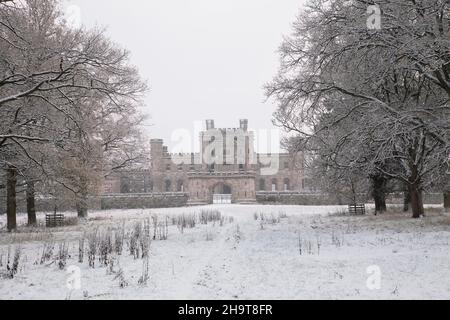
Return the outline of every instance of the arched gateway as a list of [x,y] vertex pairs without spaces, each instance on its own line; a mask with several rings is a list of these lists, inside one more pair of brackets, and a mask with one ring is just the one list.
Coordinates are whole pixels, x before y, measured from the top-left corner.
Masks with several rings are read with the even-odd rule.
[[189,186],[188,188],[190,201],[197,203],[207,203],[211,204],[216,203],[247,203],[256,201],[255,194],[255,178],[254,174],[247,173],[243,172],[239,173],[220,173],[219,172],[206,174],[207,173],[191,173],[188,180]]
[[213,204],[231,204],[232,202],[232,191],[231,187],[223,182],[218,182],[217,184],[213,186],[212,190],[213,198]]

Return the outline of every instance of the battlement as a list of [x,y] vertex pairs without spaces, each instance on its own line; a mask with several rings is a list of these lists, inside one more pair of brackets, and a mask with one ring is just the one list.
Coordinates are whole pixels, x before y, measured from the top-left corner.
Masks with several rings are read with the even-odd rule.
[[168,155],[172,157],[173,156],[200,156],[200,153],[195,153],[191,152],[193,153],[168,153]]
[[207,134],[213,132],[234,132],[232,133],[239,132],[245,132],[246,134],[250,134],[253,132],[248,132],[248,131],[241,128],[233,127],[235,128],[215,128],[209,129],[205,131],[202,131],[201,134]]
[[206,131],[222,130],[229,131],[242,131],[246,132],[248,129],[248,120],[246,119],[240,119],[239,122],[239,127],[235,128],[215,128],[215,125],[214,120],[210,119],[209,119],[205,121],[206,125]]

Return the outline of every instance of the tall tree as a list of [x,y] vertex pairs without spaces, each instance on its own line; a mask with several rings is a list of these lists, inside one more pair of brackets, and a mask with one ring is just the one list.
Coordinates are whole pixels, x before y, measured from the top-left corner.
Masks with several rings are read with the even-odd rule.
[[[0,115],[3,121],[0,125],[0,161],[5,169],[12,170],[26,158],[42,169],[43,174],[70,190],[70,184],[66,184],[67,179],[56,176],[58,163],[52,163],[58,154],[63,155],[75,145],[71,143],[75,140],[81,141],[87,137],[100,140],[103,123],[99,123],[97,127],[89,126],[85,122],[89,115],[97,116],[103,114],[110,114],[109,122],[119,120],[121,114],[127,114],[131,117],[139,113],[137,109],[141,102],[142,95],[146,90],[146,85],[140,78],[136,69],[130,65],[128,52],[122,49],[107,38],[102,30],[73,29],[65,25],[56,0],[28,0],[19,3],[13,1],[0,4]],[[59,163],[77,163],[79,172],[83,172],[83,159],[86,155],[79,152],[76,160],[76,154],[72,154],[72,160],[65,159]],[[84,177],[79,173],[78,180],[84,182]],[[98,101],[95,106],[88,101]],[[12,182],[6,184],[12,187]]]
[[[406,1],[412,15],[401,15],[405,2],[395,1],[381,1],[384,15],[382,30],[367,29],[365,13],[370,1],[316,0],[310,2],[307,10],[296,21],[293,35],[285,40],[281,48],[282,62],[279,74],[268,87],[268,95],[280,102],[275,117],[276,121],[287,130],[297,132],[302,139],[325,145],[330,143],[323,138],[323,134],[339,136],[330,150],[335,162],[339,160],[338,167],[349,169],[357,167],[367,172],[381,172],[383,176],[401,180],[408,185],[412,200],[413,216],[418,217],[423,214],[422,191],[435,181],[444,182],[443,161],[449,151],[449,108],[445,85],[417,66],[417,57],[411,49],[411,43],[428,38],[428,44],[435,43],[446,44],[440,33],[439,38],[424,36],[428,29],[416,21],[430,21],[436,18],[436,9],[447,10],[448,5],[423,0],[419,5],[412,1]],[[442,63],[441,59],[447,59],[445,47],[436,62]],[[342,154],[345,145],[350,145],[354,152]],[[419,49],[428,52],[422,44]],[[421,7],[425,1],[429,7]],[[438,73],[445,71],[444,66]]]

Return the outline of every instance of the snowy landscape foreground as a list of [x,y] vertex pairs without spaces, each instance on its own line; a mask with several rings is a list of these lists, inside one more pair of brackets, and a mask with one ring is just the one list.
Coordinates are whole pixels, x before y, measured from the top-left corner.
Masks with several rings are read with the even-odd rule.
[[[6,216],[0,216],[0,299],[450,299],[450,217],[442,214],[442,208],[427,207],[427,217],[415,220],[397,208],[390,208],[390,212],[382,215],[350,216],[343,215],[346,208],[337,206],[321,206],[216,205],[199,207],[156,209],[99,211],[91,212],[87,221],[63,228],[47,229],[40,227],[33,229],[25,228],[26,216],[18,216],[19,232],[10,234],[5,231]],[[145,258],[145,234],[151,238],[148,254]],[[17,256],[16,272],[11,274]],[[45,218],[41,214],[38,218],[42,224]]]

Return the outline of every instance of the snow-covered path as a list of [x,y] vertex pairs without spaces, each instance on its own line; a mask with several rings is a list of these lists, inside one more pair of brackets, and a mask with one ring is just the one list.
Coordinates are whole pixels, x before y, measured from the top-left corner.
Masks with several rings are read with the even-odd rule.
[[[71,239],[69,264],[80,267],[82,287],[70,294],[71,299],[357,299],[426,299],[450,299],[450,218],[438,213],[432,213],[425,219],[413,220],[402,214],[356,217],[328,215],[343,208],[336,207],[266,206],[252,205],[244,206],[224,205],[223,206],[121,211],[93,212],[88,224],[57,230],[50,234],[21,233],[14,235],[0,233],[0,253],[4,256],[9,243],[21,243],[24,253],[22,268],[14,279],[0,279],[0,299],[21,298],[65,299],[68,295],[66,284],[68,275],[54,265],[37,265],[33,263],[42,250],[42,239]],[[195,212],[209,208],[220,210],[223,215],[234,219],[223,224],[198,225],[181,233],[175,226],[170,227],[168,240],[151,241],[150,279],[146,287],[137,284],[142,271],[142,261],[123,255],[119,262],[128,285],[120,289],[117,279],[104,268],[98,267],[93,269],[77,261],[78,242],[73,241],[89,228],[114,226],[124,222],[129,223],[156,214],[161,216]],[[370,268],[376,266],[380,272],[380,289],[372,289],[367,286]]]

